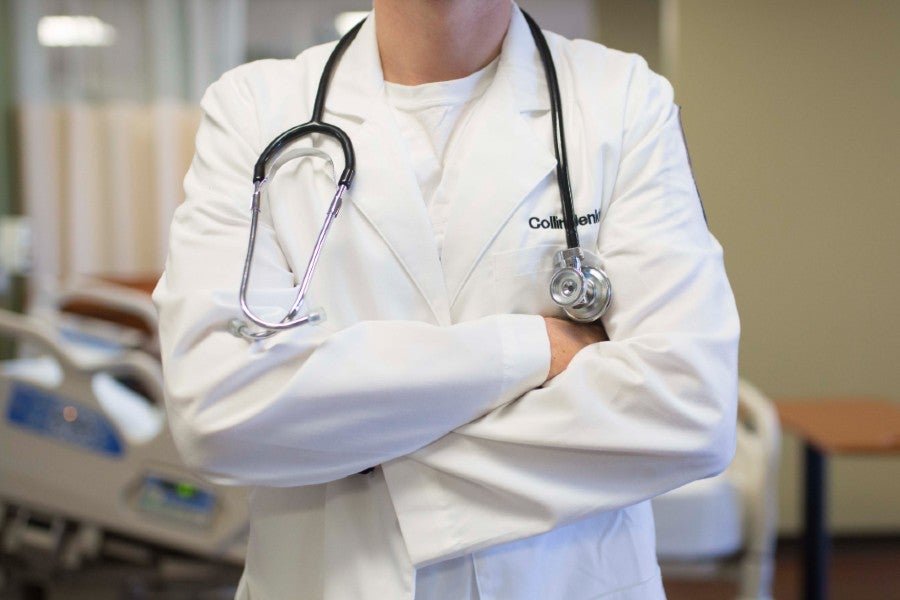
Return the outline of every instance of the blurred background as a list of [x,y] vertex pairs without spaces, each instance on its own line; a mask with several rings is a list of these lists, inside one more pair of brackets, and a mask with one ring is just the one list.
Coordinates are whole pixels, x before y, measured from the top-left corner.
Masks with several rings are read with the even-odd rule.
[[[755,0],[521,0],[544,28],[642,55],[675,86],[696,179],[713,233],[721,240],[742,320],[741,375],[775,404],[796,399],[875,398],[897,407],[900,387],[900,240],[900,2],[893,0]],[[83,344],[103,346],[106,367],[120,360],[123,349],[154,357],[153,318],[144,295],[163,269],[169,220],[181,199],[181,182],[192,155],[202,92],[226,70],[252,59],[293,57],[311,45],[333,40],[371,6],[361,0],[0,0],[0,305],[33,320],[6,319],[1,351],[11,366],[49,354],[55,356]],[[163,534],[125,521],[104,527],[99,504],[83,514],[33,499],[50,489],[22,478],[25,466],[53,479],[57,475],[7,428],[0,430],[0,551],[0,597],[72,597],[83,582],[71,575],[86,565],[102,570],[102,540],[121,538],[117,560],[158,571],[159,555],[176,556],[210,578],[172,589],[158,577],[149,584],[136,571],[128,585],[108,574],[113,597],[201,597],[215,588],[227,597],[234,570],[202,570],[221,562],[236,568],[240,561],[240,510],[223,517],[224,508],[240,503],[173,468],[121,473],[122,488],[109,511],[124,503],[186,521],[228,521],[211,537]],[[835,597],[900,598],[900,470],[896,437],[881,453],[830,456],[826,471],[827,520],[836,540],[832,563],[839,568],[842,551],[862,557],[877,570],[857,592],[842,591],[839,570],[831,574]],[[801,582],[779,580],[779,564],[795,571],[803,516],[802,442],[786,426],[770,487],[783,562],[774,561],[781,597],[800,597]],[[157,372],[146,364],[112,381],[154,404]],[[67,543],[80,558],[35,572],[29,553],[64,554]],[[8,421],[23,393],[8,368],[0,392],[7,393]],[[672,586],[670,597],[703,597],[701,589]],[[22,341],[52,346],[62,331],[62,348],[22,351]],[[95,394],[100,368],[79,366],[91,376],[87,394]],[[733,588],[707,587],[712,597],[734,597]],[[92,502],[76,493],[68,503]],[[114,324],[96,322],[112,313]]]

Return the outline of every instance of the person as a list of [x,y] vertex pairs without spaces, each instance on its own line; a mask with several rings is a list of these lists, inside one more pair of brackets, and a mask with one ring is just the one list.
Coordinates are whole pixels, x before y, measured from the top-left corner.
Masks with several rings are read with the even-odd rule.
[[[238,291],[249,221],[252,169],[260,152],[278,133],[309,119],[316,87],[332,44],[309,49],[294,60],[254,62],[227,73],[205,93],[195,157],[185,180],[186,199],[173,220],[166,270],[155,291],[172,434],[186,462],[216,482],[253,486],[248,556],[237,594],[240,599],[574,600],[663,598],[649,498],[720,471],[730,462],[734,445],[738,320],[719,245],[708,231],[692,174],[670,85],[636,56],[547,33],[561,85],[573,191],[581,241],[598,254],[613,284],[613,301],[599,326],[565,320],[547,292],[553,254],[563,248],[547,85],[534,42],[519,8],[508,0],[374,0],[373,11],[337,65],[325,104],[325,118],[345,130],[355,145],[357,176],[323,250],[307,304],[327,310],[326,319],[253,342],[231,334],[228,322],[239,316]],[[278,319],[290,305],[334,188],[333,165],[316,156],[287,164],[273,179],[262,207],[249,302],[261,313]],[[339,158],[339,146],[322,137],[302,142]]]

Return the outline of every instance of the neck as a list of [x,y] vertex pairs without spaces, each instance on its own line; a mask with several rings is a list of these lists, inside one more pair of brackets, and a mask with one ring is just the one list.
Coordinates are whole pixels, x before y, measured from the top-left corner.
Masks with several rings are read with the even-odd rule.
[[480,70],[498,56],[511,17],[512,5],[510,0],[373,0],[376,19],[376,34],[384,77],[386,81],[408,85],[413,85],[461,78]]

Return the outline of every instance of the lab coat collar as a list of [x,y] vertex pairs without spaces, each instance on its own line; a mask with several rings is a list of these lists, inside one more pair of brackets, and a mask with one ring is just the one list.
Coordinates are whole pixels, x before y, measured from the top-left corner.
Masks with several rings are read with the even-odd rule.
[[550,109],[547,83],[535,42],[519,7],[513,3],[512,18],[503,45],[495,79],[482,100],[482,104],[466,127],[462,146],[456,149],[459,157],[445,166],[444,180],[448,185],[447,193],[452,197],[441,261],[451,308],[494,239],[521,203],[551,172],[557,163],[552,150],[535,132],[528,113],[546,112]]
[[514,100],[520,112],[550,110],[548,87],[538,51],[527,23],[518,6],[514,3],[510,25],[502,47],[498,72],[506,76],[514,88]]
[[374,15],[370,14],[336,68],[324,109],[349,135],[356,150],[357,164],[355,181],[348,193],[349,205],[358,210],[382,238],[418,288],[435,317],[435,322],[441,325],[450,325],[449,304],[442,271],[426,207],[402,137],[386,99],[382,71],[375,33]]
[[370,13],[354,40],[346,49],[343,56],[337,64],[329,86],[325,106],[326,112],[364,120],[371,116],[373,102],[383,94],[384,86],[383,76],[375,31],[375,20],[374,13]]
[[548,110],[547,88],[539,56],[527,24],[516,5],[493,81],[480,101],[482,105],[464,131],[465,143],[446,164],[444,178],[452,201],[444,242],[443,259],[437,252],[429,217],[401,135],[385,97],[383,78],[372,16],[367,19],[336,70],[325,108],[343,123],[357,150],[357,179],[349,195],[352,203],[380,234],[425,297],[439,325],[450,324],[450,308],[490,244],[525,197],[552,171],[556,161],[551,149],[538,136],[522,112]]
[[[326,104],[326,110],[333,114],[353,117],[364,120],[372,115],[372,100],[383,94],[384,84],[383,73],[376,38],[374,13],[370,13],[353,42],[347,49],[333,76]],[[528,26],[518,6],[514,3],[511,21],[501,49],[498,75],[503,74],[514,86],[514,101],[520,112],[549,110],[548,88],[538,53]]]

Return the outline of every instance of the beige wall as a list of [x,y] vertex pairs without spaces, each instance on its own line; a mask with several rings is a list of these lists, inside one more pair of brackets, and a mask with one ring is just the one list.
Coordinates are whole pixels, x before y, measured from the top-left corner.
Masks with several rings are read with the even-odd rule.
[[597,0],[598,38],[604,45],[616,49],[639,54],[647,61],[651,69],[660,72],[662,68],[660,54],[659,15],[660,7],[659,0]]
[[[742,0],[661,0],[663,62],[676,88],[697,179],[713,230],[725,246],[727,265],[742,317],[741,373],[774,397],[869,394],[900,401],[900,88],[900,2],[893,0]],[[855,532],[885,529],[900,533],[900,457],[840,459],[833,464],[831,520],[837,530]],[[782,477],[782,530],[794,528],[798,520],[798,443],[787,439]]]

